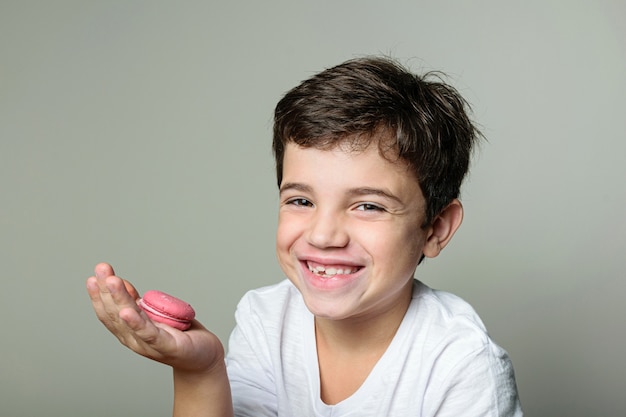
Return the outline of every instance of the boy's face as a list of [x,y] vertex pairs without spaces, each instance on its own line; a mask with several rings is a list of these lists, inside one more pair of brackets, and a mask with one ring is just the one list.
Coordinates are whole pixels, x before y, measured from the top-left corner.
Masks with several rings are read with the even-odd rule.
[[398,308],[405,310],[409,302],[413,275],[433,229],[421,229],[425,214],[425,201],[417,181],[402,163],[389,161],[379,154],[378,144],[374,141],[366,150],[357,152],[346,151],[339,147],[329,150],[300,147],[292,143],[287,144],[284,156],[283,177],[280,187],[280,204],[277,234],[277,254],[281,268],[302,294],[309,310],[318,317],[340,320],[349,318],[377,316]]

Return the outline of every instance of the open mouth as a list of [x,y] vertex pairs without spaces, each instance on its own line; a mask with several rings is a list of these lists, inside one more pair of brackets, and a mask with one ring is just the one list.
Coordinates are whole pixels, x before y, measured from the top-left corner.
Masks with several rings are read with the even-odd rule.
[[341,275],[349,275],[354,273],[358,271],[362,267],[358,267],[346,265],[325,265],[317,263],[311,261],[307,261],[306,263],[309,270],[312,273],[323,278],[332,278]]

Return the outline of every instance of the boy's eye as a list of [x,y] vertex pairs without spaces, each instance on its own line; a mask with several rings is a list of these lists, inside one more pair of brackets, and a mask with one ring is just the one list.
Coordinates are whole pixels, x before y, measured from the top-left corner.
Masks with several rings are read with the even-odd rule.
[[293,198],[295,199],[291,199],[286,203],[292,205],[304,207],[311,207],[312,205],[312,203],[308,200],[304,198]]
[[381,207],[377,205],[370,203],[362,203],[356,207],[357,210],[364,211],[383,211],[385,210]]

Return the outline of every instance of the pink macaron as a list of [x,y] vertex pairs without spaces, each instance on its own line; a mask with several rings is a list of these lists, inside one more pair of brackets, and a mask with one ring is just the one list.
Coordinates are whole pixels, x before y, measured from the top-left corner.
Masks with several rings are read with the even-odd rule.
[[177,298],[157,290],[150,290],[145,293],[139,301],[139,305],[151,319],[157,322],[162,323],[183,331],[188,329],[191,325],[191,321],[195,318],[195,311],[189,304]]

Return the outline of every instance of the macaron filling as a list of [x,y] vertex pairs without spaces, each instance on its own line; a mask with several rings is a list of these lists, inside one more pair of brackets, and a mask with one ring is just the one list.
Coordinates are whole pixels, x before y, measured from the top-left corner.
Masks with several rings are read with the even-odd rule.
[[147,314],[149,318],[157,322],[162,323],[183,331],[188,329],[191,325],[191,321],[195,316],[195,312],[189,304],[177,298],[156,290],[151,290],[146,292],[138,302],[138,306]]
[[185,319],[179,318],[163,312],[157,310],[149,305],[141,298],[139,301],[139,306],[145,311],[155,316],[175,321],[181,323],[189,323],[190,319]]

